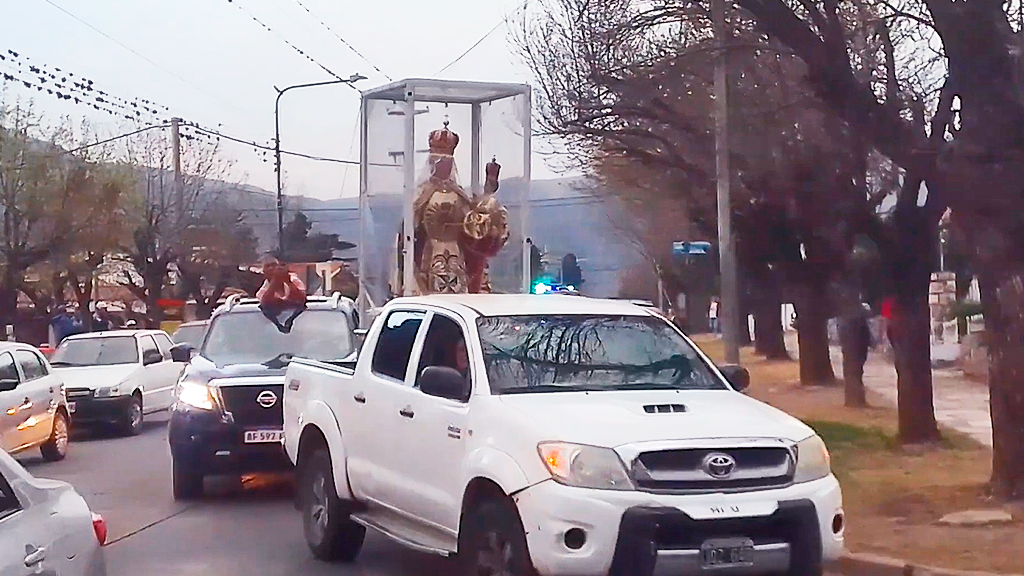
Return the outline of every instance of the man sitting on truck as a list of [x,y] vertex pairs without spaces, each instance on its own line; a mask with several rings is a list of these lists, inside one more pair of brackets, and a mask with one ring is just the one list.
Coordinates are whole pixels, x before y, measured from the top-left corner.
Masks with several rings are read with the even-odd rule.
[[[257,298],[260,302],[260,308],[264,315],[273,322],[282,333],[289,333],[296,318],[306,309],[306,291],[304,283],[299,279],[298,275],[289,271],[287,267],[272,256],[268,256],[264,261],[263,267],[264,283],[257,293]],[[282,323],[278,317],[285,311],[290,309],[291,313]]]

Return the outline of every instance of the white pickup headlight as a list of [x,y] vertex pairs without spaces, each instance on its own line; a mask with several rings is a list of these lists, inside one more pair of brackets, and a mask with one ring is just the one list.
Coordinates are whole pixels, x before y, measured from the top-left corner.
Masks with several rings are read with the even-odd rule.
[[613,449],[557,442],[540,443],[537,448],[541,458],[555,480],[560,483],[571,486],[583,488],[618,490],[632,490],[634,487],[620,458]]
[[212,391],[208,386],[186,380],[179,383],[177,397],[179,401],[190,406],[204,410],[213,410],[215,406]]
[[799,483],[811,481],[826,477],[831,473],[830,464],[830,455],[824,442],[818,435],[814,435],[798,443],[795,447],[796,455],[796,469],[793,482]]

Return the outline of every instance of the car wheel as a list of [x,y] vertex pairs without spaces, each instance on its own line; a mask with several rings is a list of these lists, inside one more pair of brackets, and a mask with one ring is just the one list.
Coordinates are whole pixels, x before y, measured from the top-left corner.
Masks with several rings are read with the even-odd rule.
[[173,496],[175,500],[188,500],[197,499],[201,497],[203,493],[203,485],[204,477],[202,473],[196,470],[189,462],[182,458],[172,456],[172,482]]
[[512,502],[504,498],[490,498],[469,510],[464,519],[460,534],[458,558],[463,568],[462,573],[468,576],[531,576],[535,574],[529,555],[525,532],[517,512]]
[[123,416],[122,415],[121,430],[122,434],[126,436],[135,436],[141,433],[144,418],[143,413],[142,400],[139,394],[137,393],[131,397],[131,401],[127,407]]
[[53,462],[63,460],[66,456],[69,442],[68,423],[68,417],[62,412],[59,411],[55,413],[53,421],[53,427],[50,438],[40,448],[42,456],[45,460]]
[[315,557],[319,560],[349,562],[354,561],[360,552],[365,536],[365,528],[352,520],[346,508],[336,492],[333,479],[333,470],[329,453],[324,449],[319,449],[310,456],[302,468],[300,475],[300,496],[302,504],[303,530],[307,544]]

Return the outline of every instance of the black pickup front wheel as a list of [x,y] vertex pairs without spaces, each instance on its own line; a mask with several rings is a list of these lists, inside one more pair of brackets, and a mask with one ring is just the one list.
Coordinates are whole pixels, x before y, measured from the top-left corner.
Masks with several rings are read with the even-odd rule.
[[319,449],[308,457],[300,471],[300,495],[305,539],[314,556],[320,560],[348,562],[354,561],[360,552],[365,536],[365,528],[352,520],[346,507],[336,493],[330,455],[326,449]]

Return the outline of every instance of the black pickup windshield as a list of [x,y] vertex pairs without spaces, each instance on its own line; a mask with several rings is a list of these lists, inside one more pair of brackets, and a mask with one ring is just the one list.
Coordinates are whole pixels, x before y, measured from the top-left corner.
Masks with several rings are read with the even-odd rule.
[[276,364],[285,363],[293,356],[329,362],[341,360],[350,354],[353,350],[351,332],[346,315],[335,310],[314,310],[305,310],[296,317],[290,331],[285,334],[258,310],[232,312],[216,317],[212,322],[202,350],[202,355],[219,366],[263,363]]
[[691,345],[663,320],[644,316],[568,316],[512,316],[479,318],[478,325],[486,369],[492,393],[503,394],[584,390],[590,391],[682,389],[725,390],[727,386],[713,374]]

